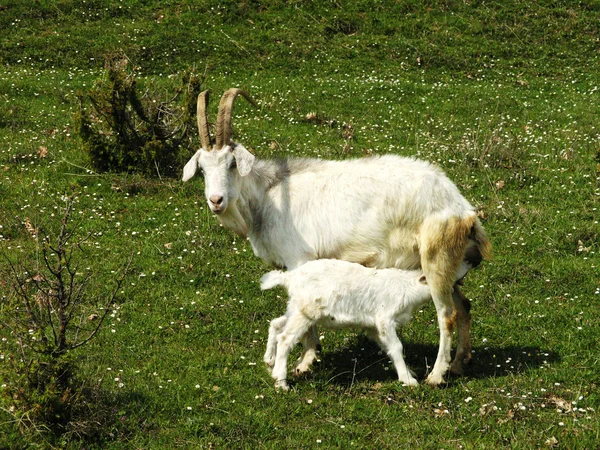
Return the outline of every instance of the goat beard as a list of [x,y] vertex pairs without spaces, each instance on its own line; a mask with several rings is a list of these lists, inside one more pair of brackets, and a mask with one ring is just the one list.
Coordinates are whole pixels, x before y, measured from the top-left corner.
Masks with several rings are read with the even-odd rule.
[[248,226],[245,220],[241,214],[238,208],[236,203],[230,203],[224,213],[216,215],[220,222],[224,227],[233,231],[242,238],[246,238],[249,230]]

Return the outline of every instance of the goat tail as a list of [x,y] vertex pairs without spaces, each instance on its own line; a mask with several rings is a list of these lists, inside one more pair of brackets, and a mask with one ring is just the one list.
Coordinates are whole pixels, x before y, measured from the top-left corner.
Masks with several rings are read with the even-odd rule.
[[477,217],[473,217],[473,224],[468,238],[471,243],[475,243],[475,248],[467,249],[466,255],[466,259],[469,260],[469,256],[473,256],[474,251],[479,254],[472,260],[473,266],[477,266],[481,260],[489,260],[492,256],[492,246],[482,225]]
[[484,259],[488,260],[492,258],[492,247],[491,243],[488,238],[486,233],[481,224],[479,220],[477,220],[474,225],[475,239],[479,244],[479,248],[482,255]]
[[269,272],[262,276],[260,280],[260,286],[262,290],[268,290],[280,285],[284,285],[284,272],[279,270],[274,270]]

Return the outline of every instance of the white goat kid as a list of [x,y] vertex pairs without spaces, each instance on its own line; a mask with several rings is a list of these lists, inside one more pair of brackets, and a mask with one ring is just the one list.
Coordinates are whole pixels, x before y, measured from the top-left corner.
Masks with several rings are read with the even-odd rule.
[[[200,169],[204,174],[206,199],[210,208],[225,227],[250,240],[256,255],[272,265],[293,269],[310,260],[329,258],[345,260],[376,268],[422,269],[427,279],[436,309],[440,334],[440,346],[434,367],[427,380],[428,384],[439,385],[450,366],[452,335],[456,323],[458,332],[457,352],[451,368],[452,373],[462,374],[464,363],[470,361],[470,303],[454,285],[455,274],[466,253],[470,253],[469,261],[479,261],[491,255],[491,245],[472,207],[440,169],[424,161],[391,155],[342,161],[332,161],[300,158],[271,161],[258,160],[240,144],[231,141],[231,118],[234,99],[240,94],[251,101],[249,95],[239,89],[230,89],[222,96],[216,121],[215,144],[211,142],[206,111],[209,92],[200,93],[198,100],[198,123],[202,146],[184,167],[183,181],[190,180]],[[305,353],[298,367],[299,372],[307,370],[315,358],[319,337],[313,326],[304,338]]]
[[[432,298],[423,273],[418,270],[408,271],[396,269],[375,269],[339,260],[324,259],[309,262],[291,271],[285,272],[275,270],[264,275],[261,279],[261,290],[270,289],[276,286],[285,286],[289,296],[286,314],[271,321],[266,351],[264,359],[278,389],[288,390],[287,378],[287,361],[291,349],[308,330],[317,324],[330,329],[353,327],[366,330],[371,338],[376,341],[392,360],[400,381],[405,385],[416,386],[418,382],[406,365],[403,356],[403,346],[396,333],[397,327],[405,325],[410,319],[414,309]],[[457,280],[462,279],[472,265],[464,261],[456,275]]]

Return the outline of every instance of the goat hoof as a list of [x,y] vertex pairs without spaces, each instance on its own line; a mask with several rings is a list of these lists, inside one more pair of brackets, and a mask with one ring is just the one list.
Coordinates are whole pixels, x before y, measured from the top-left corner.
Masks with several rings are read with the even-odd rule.
[[469,355],[462,358],[455,358],[452,362],[450,369],[450,374],[454,376],[463,376],[465,372],[465,368],[470,365],[472,360],[471,355]]
[[275,382],[275,388],[277,391],[288,392],[290,389],[289,385],[287,384],[286,380],[280,380]]
[[452,376],[461,377],[464,375],[464,367],[463,363],[456,360],[455,360],[452,365],[449,372]]
[[301,376],[305,374],[310,372],[310,365],[301,364],[297,366],[296,366],[294,370],[293,371],[294,376]]
[[415,379],[414,378],[404,381],[401,380],[403,388],[404,387],[415,387],[419,385],[418,381]]
[[434,387],[440,386],[444,384],[445,384],[445,382],[442,376],[434,376],[431,374],[427,377],[426,382],[427,384]]

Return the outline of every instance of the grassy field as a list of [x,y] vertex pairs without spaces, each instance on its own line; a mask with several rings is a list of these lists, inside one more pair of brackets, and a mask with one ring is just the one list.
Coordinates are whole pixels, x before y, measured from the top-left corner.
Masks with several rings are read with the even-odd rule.
[[[57,230],[65,195],[75,194],[79,235],[91,234],[80,264],[96,273],[91,290],[107,293],[114,285],[114,274],[133,253],[132,272],[98,337],[75,353],[85,379],[102,389],[110,421],[96,441],[83,443],[71,436],[60,445],[70,448],[498,448],[597,448],[600,437],[600,320],[599,219],[600,187],[600,6],[598,2],[503,1],[266,1],[6,1],[0,11],[0,253],[34,267],[40,256],[25,223]],[[106,55],[125,53],[141,85],[150,84],[170,93],[178,73],[192,67],[207,76],[204,85],[217,96],[230,86],[244,87],[258,100],[258,109],[239,101],[234,122],[236,137],[260,157],[295,155],[338,159],[388,153],[417,156],[440,165],[479,211],[495,249],[494,259],[468,274],[464,291],[472,300],[474,361],[465,377],[453,379],[444,388],[404,388],[395,381],[393,367],[379,349],[360,333],[322,332],[322,359],[310,376],[294,381],[291,393],[276,393],[262,362],[269,321],[285,310],[281,291],[260,292],[257,281],[270,268],[255,257],[249,244],[221,227],[205,205],[201,177],[184,184],[178,179],[92,171],[73,124],[78,94],[87,92],[102,75]],[[433,305],[428,305],[401,331],[407,360],[422,381],[436,354],[438,334]],[[4,403],[0,413],[0,448],[23,448],[27,446]],[[10,329],[0,325],[0,394],[12,380],[6,360],[13,359]]]

